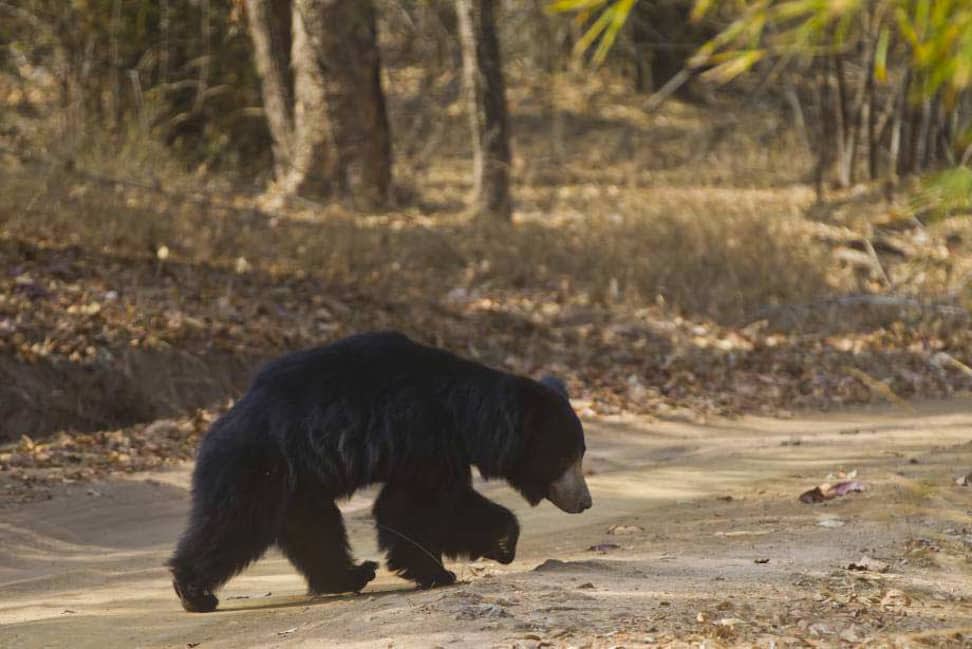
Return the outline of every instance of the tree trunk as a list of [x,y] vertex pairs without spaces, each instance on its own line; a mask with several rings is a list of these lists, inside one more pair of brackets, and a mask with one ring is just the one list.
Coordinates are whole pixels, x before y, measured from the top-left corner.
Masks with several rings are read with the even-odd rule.
[[199,0],[200,12],[200,39],[203,51],[202,55],[197,59],[198,75],[195,100],[193,106],[193,112],[200,111],[205,100],[209,86],[212,65],[211,46],[211,36],[212,20],[210,0]]
[[246,5],[250,35],[254,45],[255,64],[260,77],[264,111],[272,138],[275,177],[279,180],[284,179],[292,164],[294,129],[294,104],[293,76],[290,66],[290,54],[292,42],[290,0],[247,0]]
[[258,71],[261,77],[264,106],[273,141],[275,172],[281,193],[316,198],[348,197],[358,206],[371,208],[387,203],[391,182],[391,140],[380,76],[381,72],[374,6],[369,0],[289,0],[246,0]]
[[379,207],[387,203],[390,194],[392,160],[390,132],[381,80],[381,61],[377,41],[376,11],[371,0],[328,0],[324,2],[320,59],[325,61],[325,99],[331,119],[332,138],[337,154],[336,172],[341,189],[348,192],[356,205],[367,208]]
[[510,191],[510,170],[511,154],[503,72],[494,19],[495,0],[456,0],[463,60],[464,82],[472,133],[474,152],[474,199],[476,212],[484,217],[503,222],[510,222],[512,215],[512,201]]
[[895,112],[890,151],[890,171],[895,179],[908,173],[907,151],[910,138],[910,107],[908,96],[911,85],[911,71],[906,68],[903,78]]
[[110,27],[110,66],[109,70],[110,88],[108,95],[109,104],[106,112],[108,116],[110,126],[113,131],[118,129],[122,119],[121,76],[120,36],[122,11],[121,0],[113,0]]
[[851,140],[851,132],[853,128],[850,118],[849,100],[842,54],[838,54],[833,57],[834,72],[836,77],[836,88],[834,112],[836,119],[836,154],[838,165],[838,185],[844,189],[850,186],[853,154],[853,144]]
[[831,166],[836,145],[835,120],[833,114],[833,94],[830,81],[828,60],[824,59],[817,63],[817,111],[820,133],[815,146],[817,157],[814,175],[815,179],[816,201],[823,202],[827,175]]
[[875,70],[878,42],[878,34],[873,26],[874,20],[873,14],[869,14],[869,27],[868,31],[869,47],[867,62],[864,105],[865,115],[867,147],[868,174],[869,180],[873,181],[878,178],[878,147],[876,139],[877,125],[875,82]]
[[640,93],[649,93],[655,91],[665,80],[656,84],[653,68],[661,62],[654,56],[651,45],[651,22],[643,3],[636,3],[630,17],[631,23],[630,35],[634,59],[635,77],[635,90]]
[[333,143],[329,141],[330,128],[328,112],[325,100],[325,82],[321,46],[325,9],[318,0],[294,0],[292,7],[292,36],[291,61],[294,77],[294,95],[293,106],[294,124],[290,163],[279,187],[284,194],[323,199],[331,196],[333,190],[334,161],[328,150]]

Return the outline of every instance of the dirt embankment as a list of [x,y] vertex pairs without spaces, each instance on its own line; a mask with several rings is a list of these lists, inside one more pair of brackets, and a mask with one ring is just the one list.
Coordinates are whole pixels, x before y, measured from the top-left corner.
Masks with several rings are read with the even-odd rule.
[[[575,647],[722,646],[799,647],[972,646],[972,488],[955,483],[972,469],[972,403],[968,399],[917,405],[914,412],[883,409],[780,421],[754,418],[697,425],[618,418],[589,422],[589,466],[596,507],[581,516],[568,516],[545,504],[531,510],[503,485],[482,485],[486,493],[516,510],[524,530],[516,562],[506,567],[486,562],[452,566],[465,584],[419,593],[385,572],[361,595],[313,599],[304,595],[301,579],[275,551],[227,585],[218,613],[194,616],[181,611],[161,565],[180,530],[187,504],[188,467],[96,483],[67,484],[54,490],[50,501],[3,505],[0,534],[0,647],[233,647]],[[363,558],[377,557],[368,509],[370,494],[364,492],[343,505],[356,553]],[[867,490],[814,505],[800,504],[798,494],[840,472],[854,471]]]
[[258,362],[253,358],[238,358],[226,351],[197,354],[174,351],[124,350],[96,364],[82,365],[55,360],[26,363],[0,354],[0,442],[15,441],[23,434],[37,439],[62,430],[85,431],[109,430],[180,414],[209,405],[244,388]]

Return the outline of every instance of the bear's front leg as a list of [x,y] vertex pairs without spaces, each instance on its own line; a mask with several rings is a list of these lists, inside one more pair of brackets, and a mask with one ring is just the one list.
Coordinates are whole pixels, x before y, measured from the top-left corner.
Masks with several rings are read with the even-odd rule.
[[456,575],[445,568],[442,562],[443,538],[449,532],[442,527],[447,522],[443,516],[442,494],[415,492],[389,484],[384,487],[376,500],[373,510],[376,524],[379,547],[386,552],[386,561],[388,568],[402,578],[413,581],[422,589],[451,585],[456,582]]
[[456,582],[456,575],[443,566],[440,553],[435,553],[428,547],[417,545],[411,539],[407,540],[379,524],[379,546],[386,551],[386,561],[388,568],[400,577],[415,582],[419,589],[425,589],[451,585]]
[[376,571],[379,565],[376,561],[365,561],[350,568],[340,575],[329,575],[326,579],[320,580],[308,578],[309,593],[316,595],[351,592],[359,592],[376,577]]

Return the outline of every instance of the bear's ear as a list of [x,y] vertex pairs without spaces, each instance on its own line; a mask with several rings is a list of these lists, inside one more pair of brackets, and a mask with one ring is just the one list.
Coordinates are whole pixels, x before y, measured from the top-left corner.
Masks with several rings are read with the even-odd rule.
[[556,392],[564,397],[564,398],[569,400],[569,396],[566,384],[562,380],[555,376],[547,375],[541,378],[539,382],[545,386],[552,389]]

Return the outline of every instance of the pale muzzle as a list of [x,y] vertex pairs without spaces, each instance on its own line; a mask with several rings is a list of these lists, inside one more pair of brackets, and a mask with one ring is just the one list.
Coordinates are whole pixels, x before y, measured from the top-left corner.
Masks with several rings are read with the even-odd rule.
[[560,477],[550,484],[547,493],[547,498],[560,509],[568,513],[580,513],[592,506],[592,499],[583,474],[581,457],[569,467]]

